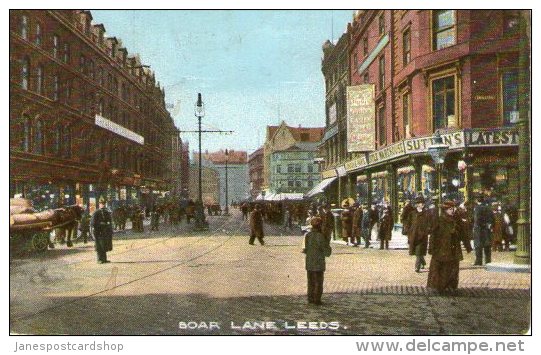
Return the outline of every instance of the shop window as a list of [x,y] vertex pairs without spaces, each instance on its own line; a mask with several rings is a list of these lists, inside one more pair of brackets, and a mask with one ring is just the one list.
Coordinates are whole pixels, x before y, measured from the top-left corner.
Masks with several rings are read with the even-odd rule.
[[379,59],[379,89],[382,91],[385,85],[385,56],[381,56]]
[[41,95],[43,92],[44,72],[43,66],[38,66],[36,69],[36,81],[35,85],[36,93]]
[[434,10],[432,22],[433,26],[433,50],[439,50],[456,44],[456,21],[455,10]]
[[29,86],[30,72],[30,61],[28,57],[26,57],[22,60],[21,71],[21,88],[25,90],[28,90]]
[[510,70],[502,73],[502,83],[501,87],[502,93],[501,93],[503,108],[503,125],[511,125],[516,123],[519,117],[519,106],[518,83],[518,70]]
[[455,122],[455,76],[450,76],[432,81],[432,103],[433,125],[434,130],[449,127],[449,123]]
[[35,33],[34,42],[37,46],[41,46],[42,42],[42,32],[41,25],[40,23],[36,23],[35,28]]
[[58,35],[53,35],[52,40],[52,53],[54,58],[57,58],[58,56],[59,48],[59,44],[60,40]]
[[26,152],[30,152],[31,148],[32,136],[32,121],[29,117],[23,116],[23,133],[22,146],[22,150]]
[[378,108],[378,122],[377,120],[378,126],[378,146],[382,146],[386,144],[386,131],[385,108],[386,107],[382,106]]
[[402,99],[402,106],[403,128],[403,137],[405,138],[409,138],[411,137],[410,128],[411,117],[410,102],[410,94],[411,93],[407,92],[403,94]]
[[19,34],[23,39],[28,40],[28,35],[29,19],[27,15],[23,15],[20,17],[19,28]]
[[411,33],[410,29],[407,29],[403,34],[403,64],[404,66],[408,64],[411,60]]

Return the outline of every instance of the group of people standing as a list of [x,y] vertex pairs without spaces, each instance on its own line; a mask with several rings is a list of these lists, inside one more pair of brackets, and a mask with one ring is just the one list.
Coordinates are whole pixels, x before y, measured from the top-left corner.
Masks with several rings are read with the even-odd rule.
[[380,242],[380,249],[388,249],[394,226],[394,219],[391,207],[387,204],[383,204],[378,210],[376,204],[369,205],[362,205],[356,202],[352,206],[346,201],[343,206],[343,209],[340,216],[341,220],[342,236],[343,240],[347,243],[357,247],[361,244],[361,238],[364,242],[364,247],[369,248],[372,238],[371,236],[373,227],[378,223],[379,226],[377,234],[377,238]]

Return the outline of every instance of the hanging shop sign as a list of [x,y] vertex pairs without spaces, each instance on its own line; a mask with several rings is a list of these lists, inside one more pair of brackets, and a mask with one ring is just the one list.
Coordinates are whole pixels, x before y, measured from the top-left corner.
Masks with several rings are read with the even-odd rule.
[[[429,146],[435,143],[433,135],[427,137],[423,137],[411,139],[404,141],[405,148],[406,154],[411,154],[425,152],[427,151]],[[464,131],[457,131],[450,133],[441,135],[444,144],[448,145],[450,150],[460,148],[464,148],[465,144]]]
[[337,174],[340,177],[346,176],[347,172],[345,168],[345,166],[341,166],[336,168]]
[[347,162],[346,162],[344,166],[347,172],[348,172],[359,169],[363,167],[368,165],[368,162],[366,156],[362,156],[354,159]]
[[347,87],[347,148],[348,152],[374,151],[375,147],[375,115],[374,84],[364,84],[360,85]]
[[519,137],[518,130],[511,128],[502,128],[498,129],[478,129],[466,130],[465,132],[467,144],[468,146],[479,147],[502,146],[514,146],[518,145],[518,141]]
[[370,164],[373,164],[392,159],[400,156],[406,154],[403,142],[400,142],[395,144],[388,146],[380,150],[373,152],[369,154],[369,160]]
[[141,145],[144,145],[144,137],[124,127],[97,114],[95,117],[95,123],[96,125],[114,133],[128,139],[133,141]]
[[338,133],[338,125],[335,125],[335,126],[327,130],[326,131],[323,138],[323,141],[326,141],[331,138]]

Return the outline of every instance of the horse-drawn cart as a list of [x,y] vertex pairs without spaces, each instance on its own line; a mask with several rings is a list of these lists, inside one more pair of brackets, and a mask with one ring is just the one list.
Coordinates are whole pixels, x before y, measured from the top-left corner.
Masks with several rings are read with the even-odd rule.
[[[21,199],[10,199],[10,252],[29,252],[33,251],[42,252],[46,250],[52,244],[50,240],[50,235],[53,230],[61,231],[63,234],[66,229],[73,229],[73,226],[80,217],[80,213],[79,206],[70,206],[63,208],[38,212],[33,209],[29,200]],[[71,234],[68,234],[68,240],[71,240]]]

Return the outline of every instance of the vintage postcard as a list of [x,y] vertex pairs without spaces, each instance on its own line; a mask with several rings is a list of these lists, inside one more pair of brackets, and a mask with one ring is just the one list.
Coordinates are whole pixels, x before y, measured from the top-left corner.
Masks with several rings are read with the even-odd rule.
[[[9,332],[13,335],[519,335],[531,333],[531,27],[531,10],[358,9],[342,10],[9,10]],[[496,352],[521,348],[523,338],[492,338],[488,346]],[[121,351],[119,342],[94,343],[94,350]],[[358,341],[355,350],[371,352],[374,344]],[[18,337],[15,351],[33,350]]]

